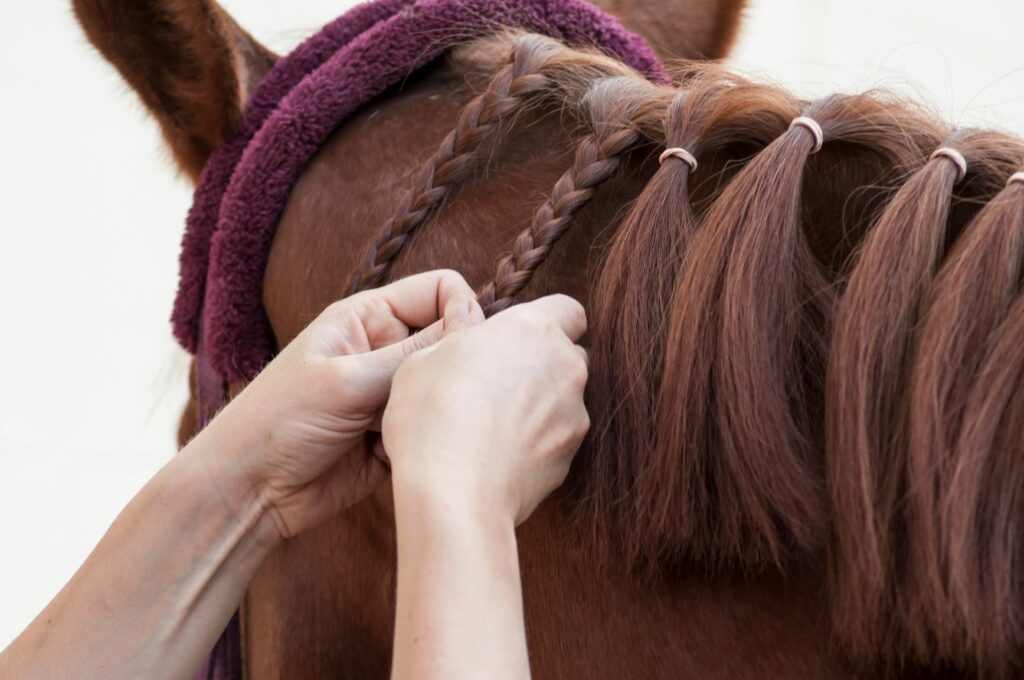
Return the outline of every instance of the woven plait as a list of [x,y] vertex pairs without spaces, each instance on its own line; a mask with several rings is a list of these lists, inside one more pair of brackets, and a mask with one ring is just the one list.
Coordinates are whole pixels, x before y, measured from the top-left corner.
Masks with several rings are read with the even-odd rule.
[[583,139],[577,149],[572,167],[560,177],[547,201],[535,212],[530,226],[516,238],[511,252],[499,260],[494,280],[480,291],[478,299],[486,315],[490,316],[510,306],[514,298],[530,281],[535,271],[546,259],[552,247],[569,229],[578,210],[591,200],[598,186],[609,178],[620,166],[623,154],[641,141],[641,135],[633,129],[624,128],[594,133]]
[[549,80],[540,70],[553,53],[552,49],[536,49],[536,43],[520,41],[512,52],[508,63],[493,77],[485,91],[473,99],[461,110],[456,127],[444,139],[435,153],[422,168],[417,185],[407,195],[393,217],[386,222],[364,253],[359,270],[352,277],[346,287],[347,295],[378,286],[385,281],[396,258],[416,229],[422,225],[439,209],[458,183],[464,181],[476,165],[479,150],[494,137],[502,121],[525,106],[533,95],[548,87]]

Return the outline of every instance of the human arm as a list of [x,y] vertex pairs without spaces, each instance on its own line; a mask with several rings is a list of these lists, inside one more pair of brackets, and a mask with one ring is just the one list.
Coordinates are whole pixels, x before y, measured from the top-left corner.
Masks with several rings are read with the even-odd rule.
[[391,458],[398,541],[398,586],[393,678],[400,680],[444,678],[529,678],[515,528],[565,478],[571,459],[590,424],[582,400],[587,374],[586,353],[573,343],[585,332],[586,322],[581,305],[563,296],[554,296],[510,309],[483,323],[447,336],[443,342],[410,358],[398,371],[383,422],[384,442]]
[[[474,313],[472,289],[453,272],[429,272],[335,303],[298,336],[212,423],[156,475],[127,506],[77,573],[25,632],[0,655],[0,677],[34,678],[188,678],[193,674],[223,628],[265,555],[278,541],[324,521],[369,493],[386,475],[385,465],[362,446],[363,433],[378,417],[390,390],[392,374],[407,356],[443,336],[444,324],[433,324],[441,309],[450,326]],[[429,327],[413,337],[410,328]]]

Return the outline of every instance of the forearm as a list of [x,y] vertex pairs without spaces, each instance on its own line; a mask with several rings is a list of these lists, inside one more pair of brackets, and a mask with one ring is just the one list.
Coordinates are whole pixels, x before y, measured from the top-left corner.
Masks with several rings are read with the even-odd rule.
[[126,507],[73,578],[17,640],[0,657],[0,676],[26,678],[106,678],[115,677],[186,678],[194,674],[238,604],[251,578],[276,540],[277,530],[264,512],[256,493],[247,493],[241,481],[234,485],[229,462],[212,450],[217,443],[201,436],[162,469]]
[[438,485],[432,494],[407,488],[397,476],[395,497],[398,544],[398,594],[393,671],[395,680],[415,680],[438,678],[529,678],[529,667],[523,620],[522,597],[513,519],[495,517],[488,504],[448,503],[436,500]]

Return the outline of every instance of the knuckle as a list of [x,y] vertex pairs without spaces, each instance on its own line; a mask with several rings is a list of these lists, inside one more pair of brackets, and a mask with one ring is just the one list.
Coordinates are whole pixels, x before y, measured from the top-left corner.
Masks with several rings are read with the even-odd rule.
[[581,369],[586,376],[589,376],[590,366],[590,362],[589,355],[584,351],[579,353],[578,354],[578,359]]
[[380,316],[387,317],[392,317],[393,313],[390,304],[383,298],[378,296],[369,295],[357,301],[359,311],[364,315],[370,317],[376,317]]
[[582,321],[585,325],[587,317],[585,308],[578,300],[568,295],[561,293],[553,294],[552,298],[556,299],[560,306],[564,307],[565,313],[575,321]]
[[587,371],[583,368],[578,368],[569,374],[570,387],[577,393],[581,393],[584,391],[588,378]]
[[592,422],[589,412],[586,408],[582,408],[579,420],[579,435],[581,439],[589,432]]
[[573,321],[580,326],[581,330],[585,333],[589,327],[589,322],[586,311],[582,304],[574,301],[575,303],[572,314],[573,314]]
[[362,319],[375,316],[383,303],[371,294],[375,291],[362,291],[351,296],[331,303],[325,313],[334,319]]
[[518,309],[514,319],[525,329],[532,332],[543,332],[548,330],[552,325],[549,319],[541,312],[536,307],[528,305],[521,305]]
[[586,384],[589,377],[589,370],[587,360],[583,354],[574,350],[570,350],[566,356],[564,374],[567,378],[570,386],[577,390],[582,390]]
[[436,270],[440,288],[455,289],[460,288],[471,290],[471,288],[462,274],[454,269],[446,268]]
[[447,282],[447,281],[465,283],[465,280],[461,273],[451,268],[440,268],[442,269],[435,270],[439,278]]

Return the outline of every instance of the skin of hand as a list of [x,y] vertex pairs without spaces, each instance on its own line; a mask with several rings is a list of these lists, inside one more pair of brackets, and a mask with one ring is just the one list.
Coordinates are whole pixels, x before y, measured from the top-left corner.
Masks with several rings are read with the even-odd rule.
[[455,272],[435,270],[333,304],[274,359],[259,376],[131,500],[78,571],[29,627],[0,656],[0,677],[31,679],[137,677],[159,680],[192,678],[227,622],[266,555],[280,540],[321,522],[368,494],[385,477],[386,467],[363,444],[365,432],[377,420],[390,392],[392,375],[408,355],[437,341],[449,330],[483,320],[470,286]]
[[324,521],[365,496],[386,476],[386,465],[364,443],[391,394],[383,428],[393,472],[400,555],[395,677],[528,677],[514,527],[564,478],[571,456],[588,426],[581,395],[586,376],[585,354],[572,343],[586,330],[581,307],[565,297],[546,298],[503,313],[485,323],[470,287],[458,274],[428,272],[334,304],[319,317],[134,497],[70,581],[23,633],[0,656],[0,676],[38,679],[132,677],[175,680],[193,677],[270,550],[283,539]]
[[466,493],[469,501],[483,501],[518,524],[525,520],[541,500],[564,481],[573,456],[590,426],[582,397],[588,374],[586,351],[574,343],[585,333],[587,324],[583,306],[565,295],[554,295],[508,309],[484,323],[448,335],[443,342],[410,356],[395,374],[393,393],[383,416],[383,441],[391,459],[396,485],[420,485],[453,496]]
[[582,397],[588,372],[585,350],[574,344],[586,330],[586,317],[580,304],[564,296],[552,296],[508,309],[483,323],[447,334],[443,341],[410,357],[396,373],[383,421],[383,439],[391,460],[398,542],[398,591],[392,678],[399,680],[504,678],[521,680],[530,676],[515,529],[566,476],[572,458],[590,425]]
[[451,330],[484,321],[473,290],[457,272],[442,270],[411,276],[383,288],[360,293],[333,304],[296,337],[253,382],[242,391],[207,428],[206,437],[224,442],[224,448],[237,448],[237,442],[246,442],[237,462],[273,517],[282,537],[289,537],[323,522],[365,497],[387,477],[386,457],[377,437],[372,448],[367,446],[366,432],[377,424],[390,393],[392,376],[405,359],[415,352],[433,344]]

